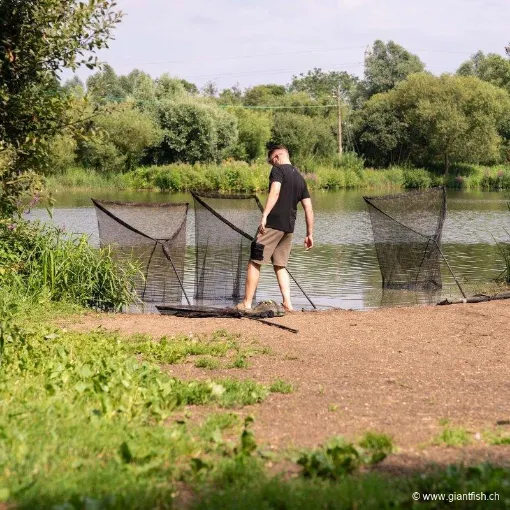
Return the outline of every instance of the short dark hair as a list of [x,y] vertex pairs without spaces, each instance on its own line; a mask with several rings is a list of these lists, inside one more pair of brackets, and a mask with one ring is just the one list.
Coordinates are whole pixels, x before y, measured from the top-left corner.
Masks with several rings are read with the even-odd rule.
[[287,147],[285,145],[281,144],[277,144],[270,146],[270,147],[267,154],[267,158],[269,159],[272,153],[276,151],[277,150],[285,150],[288,154],[289,152],[289,151]]

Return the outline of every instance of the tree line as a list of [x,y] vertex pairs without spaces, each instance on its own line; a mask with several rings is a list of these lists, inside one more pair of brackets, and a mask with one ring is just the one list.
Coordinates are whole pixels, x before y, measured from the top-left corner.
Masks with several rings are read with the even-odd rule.
[[155,79],[137,68],[127,75],[119,76],[109,64],[88,78],[85,85],[77,77],[66,82],[60,89],[82,102],[88,96],[88,108],[99,113],[90,122],[88,128],[96,135],[83,141],[60,136],[53,141],[54,171],[62,170],[72,162],[103,171],[123,171],[142,165],[157,165],[178,162],[190,163],[219,161],[229,158],[252,161],[263,158],[268,144],[284,143],[298,162],[333,159],[338,151],[338,114],[335,95],[340,94],[343,125],[343,148],[358,154],[370,166],[410,165],[447,171],[456,163],[492,164],[509,162],[510,154],[510,60],[500,55],[479,52],[460,65],[457,73],[433,76],[418,57],[392,41],[386,42],[377,40],[366,57],[363,80],[344,71],[327,72],[317,68],[293,77],[290,85],[264,84],[242,90],[238,85],[220,91],[210,82],[201,90],[193,83],[165,74]]

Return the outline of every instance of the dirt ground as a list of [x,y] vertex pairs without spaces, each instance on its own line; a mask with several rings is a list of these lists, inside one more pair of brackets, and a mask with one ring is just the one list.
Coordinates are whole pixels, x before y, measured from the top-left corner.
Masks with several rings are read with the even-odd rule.
[[[205,378],[228,377],[249,378],[266,384],[280,378],[293,384],[294,392],[287,394],[271,394],[263,403],[245,408],[238,413],[254,415],[257,440],[277,449],[317,446],[332,436],[341,434],[353,441],[368,430],[387,433],[392,436],[399,453],[385,462],[388,469],[411,469],[426,462],[440,463],[489,461],[510,463],[510,447],[486,445],[476,439],[483,431],[499,429],[510,434],[510,301],[494,301],[489,303],[382,309],[364,312],[343,310],[294,313],[272,321],[300,330],[297,335],[247,319],[189,319],[155,315],[91,315],[77,318],[72,327],[89,330],[99,326],[124,333],[146,333],[155,337],[168,336],[178,333],[208,333],[221,328],[242,334],[242,342],[258,341],[260,345],[270,347],[271,354],[249,358],[249,369],[203,370],[188,362],[163,368],[173,375],[182,378]],[[440,420],[449,420],[452,426],[463,426],[475,437],[473,446],[462,448],[446,448],[431,445],[433,438],[444,429]],[[200,417],[208,409],[192,408],[190,413]]]

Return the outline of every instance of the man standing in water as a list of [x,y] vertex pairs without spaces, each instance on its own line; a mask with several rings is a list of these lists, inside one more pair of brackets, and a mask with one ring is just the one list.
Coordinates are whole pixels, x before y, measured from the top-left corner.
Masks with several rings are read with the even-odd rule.
[[311,199],[305,181],[297,169],[291,164],[287,148],[282,145],[275,145],[268,151],[268,161],[272,166],[269,178],[269,195],[262,216],[256,239],[257,246],[252,250],[251,259],[248,264],[244,299],[237,307],[241,310],[250,310],[252,306],[252,300],[259,282],[261,265],[272,263],[283,299],[283,306],[286,311],[293,311],[290,295],[290,288],[289,275],[286,268],[291,250],[292,241],[297,211],[297,205],[300,201],[304,209],[307,230],[304,242],[305,250],[313,248],[313,234],[314,216]]

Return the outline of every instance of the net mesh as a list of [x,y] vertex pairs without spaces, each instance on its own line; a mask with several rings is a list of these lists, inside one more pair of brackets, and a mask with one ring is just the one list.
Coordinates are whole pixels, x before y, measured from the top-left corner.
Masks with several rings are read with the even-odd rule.
[[155,204],[127,202],[99,201],[93,200],[96,209],[101,247],[110,246],[114,257],[119,262],[131,260],[139,265],[143,273],[135,282],[135,289],[141,301],[149,303],[181,303],[182,299],[186,241],[186,223],[188,204],[177,204],[173,203]]
[[250,258],[250,247],[251,239],[255,236],[259,222],[262,207],[256,195],[237,195],[197,194],[193,193],[195,212],[195,242],[196,258],[195,299],[201,303],[221,301],[227,303],[237,303],[241,298],[244,291],[247,264]]
[[446,192],[444,186],[427,190],[375,197],[363,197],[368,206],[376,249],[384,288],[403,289],[436,289],[442,287],[440,267],[441,252],[439,248],[446,211]]

